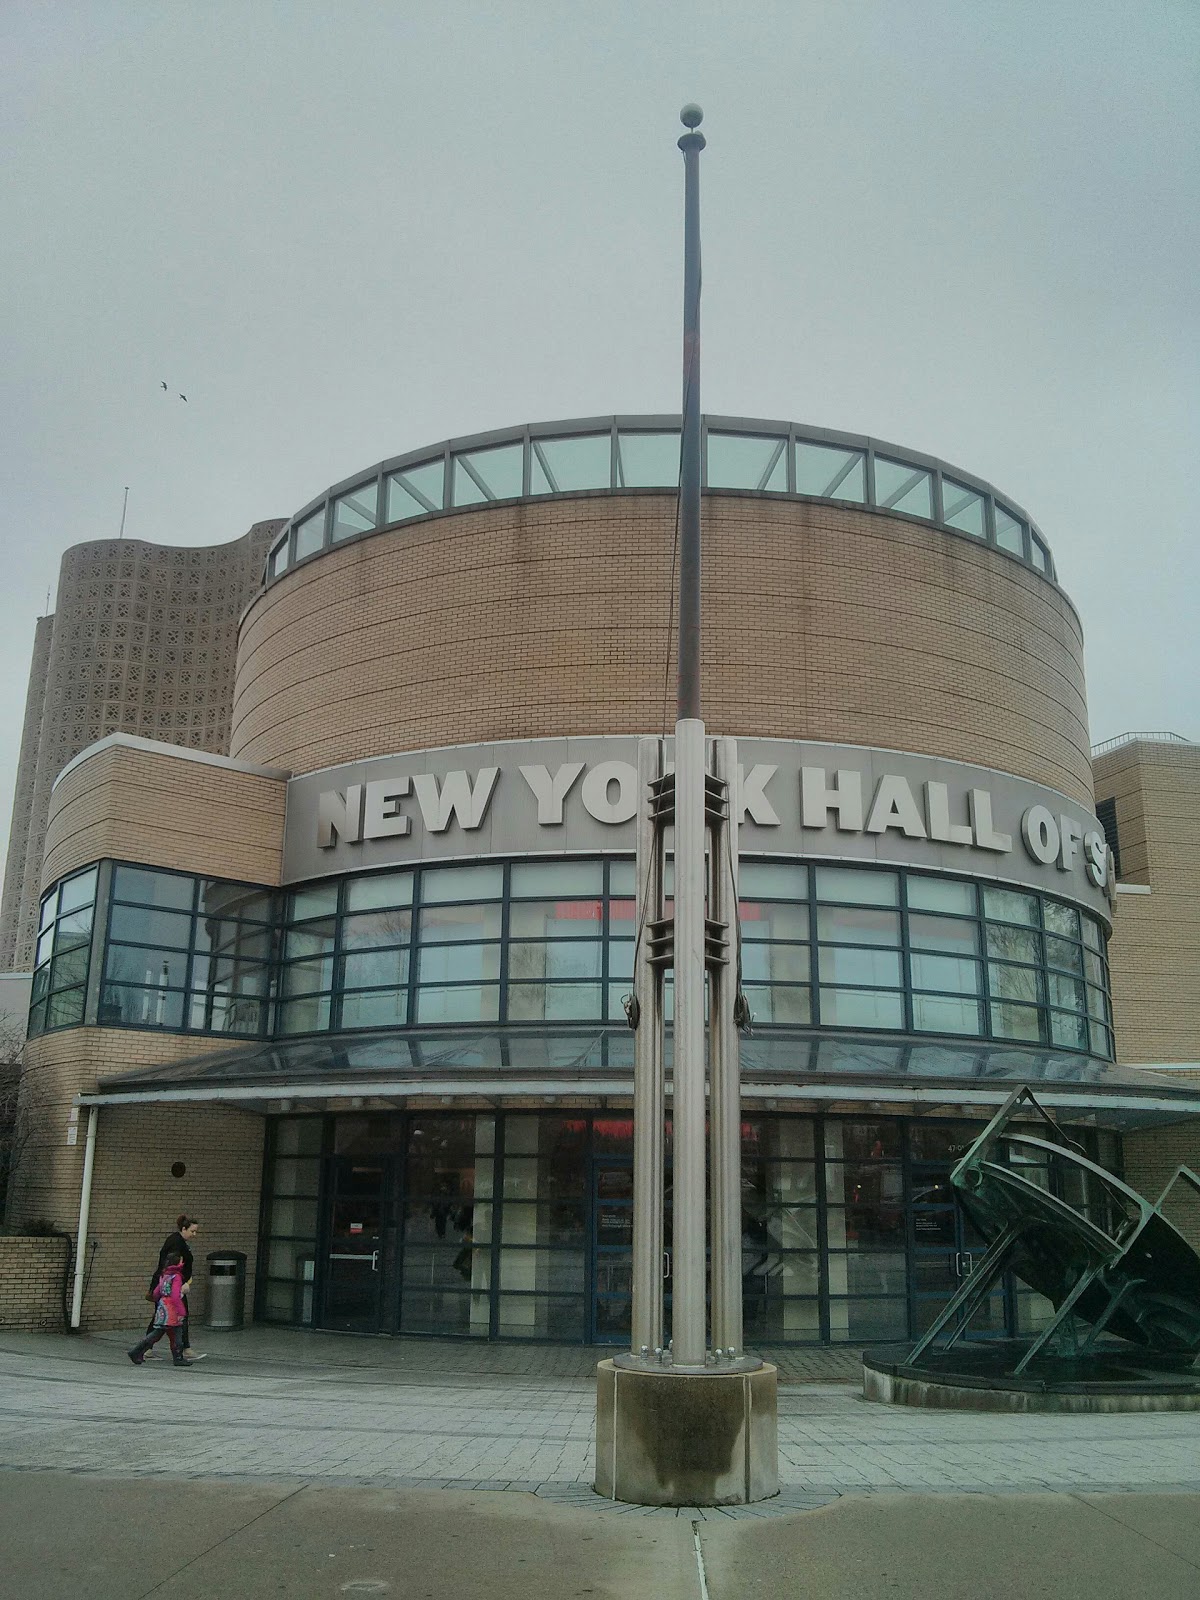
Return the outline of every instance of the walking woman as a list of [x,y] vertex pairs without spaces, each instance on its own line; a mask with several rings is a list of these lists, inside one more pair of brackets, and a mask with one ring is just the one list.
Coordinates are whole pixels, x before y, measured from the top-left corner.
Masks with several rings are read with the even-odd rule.
[[[193,1269],[192,1241],[197,1237],[200,1225],[197,1219],[182,1213],[176,1220],[176,1230],[167,1236],[160,1250],[157,1266],[150,1285],[148,1298],[154,1299],[156,1288],[170,1257],[176,1254],[181,1265],[184,1314],[180,1334],[182,1352],[189,1362],[206,1358],[192,1349],[190,1342],[190,1323],[187,1304]],[[152,1316],[146,1331],[149,1335],[154,1330],[155,1320]]]

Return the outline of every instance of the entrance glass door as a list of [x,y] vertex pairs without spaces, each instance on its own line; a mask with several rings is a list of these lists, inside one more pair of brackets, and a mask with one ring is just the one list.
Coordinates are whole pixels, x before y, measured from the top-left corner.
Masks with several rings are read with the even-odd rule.
[[355,1332],[374,1333],[380,1329],[381,1289],[384,1277],[383,1227],[388,1163],[382,1160],[368,1162],[343,1157],[333,1161],[331,1175],[332,1199],[324,1280],[323,1327]]
[[[592,1165],[592,1234],[593,1280],[591,1341],[600,1344],[628,1345],[631,1332],[633,1212],[633,1161],[626,1157],[596,1157]],[[671,1175],[668,1168],[664,1201],[664,1312],[668,1325],[671,1300],[671,1256],[672,1208]]]
[[[917,1163],[912,1168],[912,1202],[910,1210],[912,1231],[913,1337],[923,1334],[980,1262],[987,1246],[957,1202],[949,1177],[950,1165]],[[1005,1336],[1008,1324],[1006,1285],[1002,1279],[974,1314],[964,1339]]]

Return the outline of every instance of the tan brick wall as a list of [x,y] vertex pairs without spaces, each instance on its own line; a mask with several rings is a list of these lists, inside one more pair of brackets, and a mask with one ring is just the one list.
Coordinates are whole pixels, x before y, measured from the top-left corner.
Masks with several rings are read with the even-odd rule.
[[43,888],[74,868],[105,857],[272,885],[280,880],[286,781],[258,776],[165,753],[118,746],[105,748],[81,761],[55,787],[49,805],[42,884]]
[[63,1328],[62,1291],[68,1256],[68,1245],[64,1239],[53,1237],[0,1236],[0,1330],[59,1331]]
[[1118,1060],[1136,1063],[1200,1062],[1200,746],[1138,740],[1096,758],[1095,773],[1097,799],[1115,798],[1123,881],[1149,886],[1150,894],[1118,894],[1109,952]]
[[[1126,1180],[1149,1199],[1156,1201],[1178,1167],[1183,1165],[1200,1175],[1200,1118],[1187,1124],[1167,1129],[1147,1131],[1125,1136],[1123,1147]],[[1181,1182],[1172,1192],[1164,1209],[1169,1220],[1200,1250],[1200,1199],[1190,1187]]]
[[[673,496],[652,495],[564,498],[468,511],[351,542],[286,575],[251,603],[241,629],[230,750],[238,758],[300,771],[376,754],[444,743],[660,729],[674,719],[673,665],[664,682],[675,510]],[[1039,574],[996,551],[916,522],[833,505],[714,495],[705,501],[705,719],[714,731],[880,745],[984,764],[1050,785],[1085,803],[1092,799],[1080,628],[1070,601]]]
[[[135,1327],[148,1316],[143,1296],[162,1241],[182,1211],[200,1218],[193,1313],[202,1319],[205,1305],[202,1260],[209,1248],[237,1248],[248,1254],[248,1309],[252,1304],[255,1241],[257,1236],[265,1119],[230,1107],[109,1107],[100,1112],[89,1233],[101,1246],[90,1258],[83,1322],[90,1328]],[[88,1112],[82,1110],[77,1144],[66,1144],[69,1109],[75,1094],[93,1091],[100,1080],[139,1067],[202,1056],[229,1047],[229,1040],[117,1029],[77,1028],[45,1035],[29,1043],[24,1089],[33,1132],[15,1179],[10,1200],[10,1223],[16,1227],[41,1218],[75,1235],[77,1227]],[[171,1166],[182,1161],[185,1175],[174,1179]]]

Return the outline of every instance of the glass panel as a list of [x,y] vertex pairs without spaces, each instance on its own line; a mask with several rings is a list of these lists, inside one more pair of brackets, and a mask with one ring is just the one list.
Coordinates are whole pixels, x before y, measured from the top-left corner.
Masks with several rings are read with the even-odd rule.
[[847,868],[817,868],[815,875],[818,900],[889,906],[898,906],[898,877],[896,873]]
[[602,977],[602,943],[598,941],[579,941],[556,941],[548,943],[514,942],[509,945],[509,975],[511,979],[551,979],[578,980]]
[[573,438],[533,440],[531,448],[531,491],[534,495],[611,488],[611,435],[604,433]]
[[344,957],[342,982],[345,989],[386,987],[403,988],[408,984],[409,954],[406,948],[353,953]]
[[976,995],[979,991],[979,965],[976,961],[945,956],[914,954],[910,956],[913,988],[943,991],[966,995]]
[[1041,963],[1041,939],[1037,933],[1009,926],[991,924],[986,927],[987,954],[1030,963]]
[[284,936],[283,954],[286,959],[310,956],[329,956],[334,949],[336,921],[332,918],[300,924],[288,930]]
[[993,1004],[991,1008],[992,1022],[992,1032],[999,1037],[1038,1042],[1042,1037],[1040,1014],[1036,1008],[1012,1004]]
[[903,1026],[903,1004],[899,994],[834,989],[822,987],[820,991],[821,1018],[822,1025],[898,1029]]
[[45,1014],[45,1027],[49,1029],[76,1025],[82,1021],[85,992],[83,987],[67,990],[51,996],[46,1003]]
[[333,964],[332,957],[297,961],[284,966],[281,972],[282,995],[289,997],[330,989],[333,981]]
[[845,906],[819,906],[817,919],[818,937],[822,942],[866,944],[895,947],[900,944],[900,918],[897,912]]
[[994,962],[989,964],[989,983],[993,999],[1010,1000],[1037,1003],[1042,1000],[1042,975],[1038,969]]
[[400,1328],[409,1333],[448,1334],[463,1336],[489,1337],[488,1296],[486,1290],[472,1293],[460,1283],[460,1293],[439,1289],[405,1288],[401,1300]]
[[611,896],[633,896],[636,891],[634,862],[627,860],[614,860],[609,863],[609,890]]
[[1032,564],[1044,573],[1049,574],[1050,570],[1049,550],[1035,534],[1031,534],[1031,556]]
[[342,950],[370,949],[407,943],[411,938],[412,913],[405,910],[385,910],[367,912],[344,918],[342,922]]
[[272,549],[269,559],[268,568],[269,576],[273,578],[277,577],[287,568],[289,555],[288,538],[286,537]]
[[177,910],[190,910],[193,903],[194,879],[188,876],[118,865],[114,870],[113,896],[115,900],[135,902],[149,906]]
[[1080,946],[1047,934],[1045,938],[1046,959],[1048,966],[1057,968],[1076,974],[1083,974],[1083,952]]
[[289,920],[294,922],[317,916],[335,914],[338,902],[338,887],[336,883],[316,885],[295,891],[289,896],[288,909]]
[[1050,1011],[1050,1023],[1052,1039],[1055,1044],[1071,1049],[1086,1050],[1088,1046],[1088,1023],[1085,1017],[1068,1012]]
[[513,897],[600,896],[602,891],[603,862],[599,861],[567,861],[539,863],[514,863],[511,869],[510,890]]
[[[182,987],[185,983],[188,956],[186,952],[122,946],[111,942],[106,953],[105,975],[108,980],[157,985],[160,981],[167,986]],[[58,976],[66,957],[59,956],[54,963],[55,986],[59,984]],[[82,953],[85,970],[87,953],[86,948]],[[82,981],[82,972],[72,981]]]
[[1051,971],[1048,975],[1048,1002],[1053,1006],[1082,1013],[1085,1008],[1085,986],[1081,981]]
[[315,553],[322,547],[324,540],[325,507],[318,509],[295,527],[295,557],[297,561]]
[[38,938],[35,955],[35,964],[40,966],[49,959],[53,949],[54,939],[54,929],[52,925]]
[[[159,988],[137,988],[106,982],[103,987],[101,1003],[101,1020],[111,1025],[181,1029],[183,1024],[184,995],[180,992]],[[49,1003],[51,1011],[57,1002],[53,998]],[[75,991],[79,996],[81,1006],[83,990]]]
[[979,538],[984,538],[986,533],[985,518],[985,500],[980,494],[949,478],[942,477],[943,521],[947,524]]
[[54,931],[54,948],[60,952],[67,949],[87,946],[90,942],[93,914],[93,907],[89,905],[78,910],[61,915]]
[[932,518],[932,475],[924,469],[876,456],[875,461],[875,504],[882,508],[891,509],[926,518]]
[[39,929],[44,930],[53,922],[57,907],[57,890],[53,890],[42,899],[40,912]]
[[317,1201],[284,1196],[272,1200],[270,1215],[270,1232],[276,1236],[307,1238],[315,1238],[318,1214]]
[[280,1033],[293,1034],[328,1030],[330,1018],[330,998],[327,994],[300,999],[290,1000],[279,1005],[277,1028]]
[[742,900],[739,906],[743,943],[757,943],[773,940],[806,941],[809,937],[810,922],[808,904],[793,905],[748,903]]
[[997,503],[994,508],[996,543],[1002,548],[1020,557],[1024,557],[1024,524],[1013,516]]
[[959,918],[912,913],[909,918],[909,941],[913,948],[977,954],[979,949],[979,925]]
[[458,981],[497,980],[500,975],[500,947],[498,943],[487,945],[464,943],[422,948],[420,956],[420,980],[422,984],[439,984]]
[[[97,868],[92,868],[87,871],[67,879],[60,885],[58,910],[60,914],[77,909],[94,901],[97,878]],[[190,879],[177,880],[188,884]],[[54,900],[52,895],[48,901]]]
[[518,443],[464,453],[453,458],[453,505],[457,507],[479,504],[488,501],[521,497],[523,490],[523,445]]
[[985,916],[990,919],[1036,927],[1038,923],[1037,904],[1035,897],[1015,891],[989,888],[983,890]]
[[766,986],[746,983],[744,991],[755,1022],[787,1025],[807,1024],[811,1022],[811,989],[807,986],[792,986],[777,984]]
[[378,480],[372,480],[333,502],[332,542],[337,542],[374,529],[377,524],[378,498]]
[[796,493],[862,504],[866,499],[865,456],[860,452],[827,445],[797,441],[795,452]]
[[913,998],[913,1010],[914,1028],[920,1031],[969,1035],[977,1035],[981,1032],[980,1009],[978,1001],[917,994]]
[[618,435],[617,488],[646,487],[676,487],[679,481],[681,444],[679,432],[666,433],[622,433]]
[[818,1291],[819,1275],[817,1253],[782,1251],[774,1247],[770,1241],[764,1241],[761,1248],[744,1247],[742,1260],[744,1294],[772,1298],[801,1295],[814,1297]]
[[[321,1117],[278,1118],[274,1122],[274,1151],[276,1156],[299,1155],[317,1155],[321,1151],[323,1126]],[[289,1193],[298,1192],[290,1189]]]
[[451,987],[431,987],[417,990],[417,1024],[427,1024],[490,1021],[499,1020],[499,985],[463,985]]
[[1090,1022],[1090,1033],[1091,1049],[1093,1053],[1102,1057],[1111,1059],[1113,1052],[1112,1039],[1110,1031],[1102,1025],[1096,1022]]
[[475,941],[482,939],[496,939],[500,937],[502,909],[498,902],[479,905],[463,905],[428,907],[422,911],[420,919],[420,937],[422,942]]
[[787,492],[786,439],[709,432],[708,436],[707,483],[710,488],[728,488],[778,492]]
[[779,944],[756,943],[743,945],[743,972],[747,980],[758,983],[782,982],[791,983],[806,983],[811,979],[810,946],[802,944],[783,945]]
[[766,862],[741,862],[739,869],[738,888],[740,896],[747,900],[806,900],[808,892],[807,867],[784,863]]
[[746,1299],[744,1307],[744,1331],[747,1342],[816,1342],[821,1338],[819,1304],[816,1299],[772,1299],[755,1297]]
[[408,993],[406,987],[394,991],[347,992],[342,996],[341,1027],[348,1029],[386,1027],[406,1024],[408,1011]]
[[1103,939],[1100,926],[1094,919],[1085,915],[1082,922],[1082,930],[1084,942],[1093,950],[1100,952],[1103,948]]
[[393,523],[443,510],[444,478],[444,460],[439,458],[434,461],[408,468],[390,475],[387,480],[387,522]]
[[[319,1190],[319,1163],[316,1159],[306,1160],[276,1160],[272,1176],[272,1191],[275,1196],[298,1196],[316,1198]],[[321,1119],[313,1119],[319,1128]]]
[[602,1014],[601,987],[597,984],[545,984],[512,982],[508,991],[508,1016],[510,1021],[599,1019]]
[[1079,914],[1075,908],[1054,901],[1046,900],[1043,904],[1044,923],[1048,932],[1065,937],[1078,940],[1080,936]]
[[510,911],[510,934],[511,938],[594,939],[599,934],[602,917],[602,903],[599,899],[514,903]]
[[975,885],[951,879],[913,874],[908,874],[906,878],[907,902],[910,908],[972,916],[976,915]]
[[477,866],[426,870],[421,877],[421,900],[425,905],[486,898],[500,898],[503,891],[503,866]]
[[870,1300],[849,1300],[831,1299],[829,1309],[830,1338],[832,1343],[900,1339],[907,1335],[907,1303],[903,1298]]
[[818,972],[821,982],[893,988],[902,986],[900,956],[898,951],[837,946],[821,946],[818,951]]
[[191,916],[169,912],[115,905],[111,912],[110,937],[115,940],[184,949],[190,944]]
[[584,1332],[584,1301],[582,1297],[565,1297],[512,1294],[500,1294],[498,1298],[498,1332],[501,1337],[580,1342]]
[[585,1227],[585,1208],[582,1200],[562,1197],[538,1202],[505,1201],[502,1212],[500,1237],[502,1245],[581,1245],[584,1239]]

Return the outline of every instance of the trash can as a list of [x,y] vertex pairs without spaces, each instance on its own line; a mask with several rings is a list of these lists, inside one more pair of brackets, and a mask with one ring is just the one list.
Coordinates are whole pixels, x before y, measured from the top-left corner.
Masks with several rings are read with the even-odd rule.
[[241,1252],[229,1250],[209,1253],[208,1299],[206,1323],[208,1328],[216,1330],[234,1330],[243,1326],[244,1312],[246,1255]]

